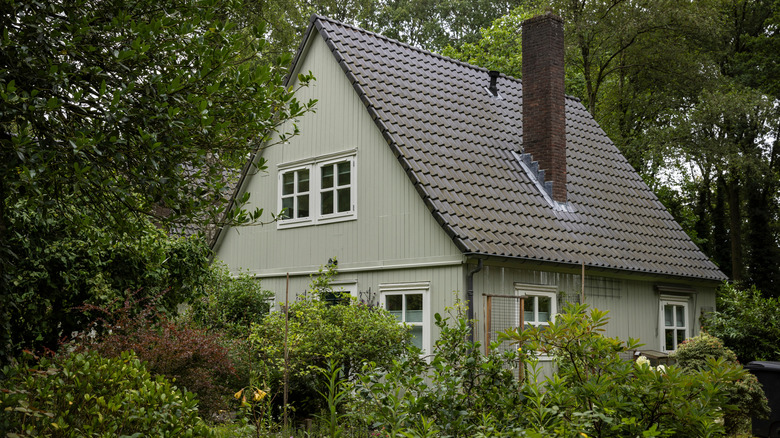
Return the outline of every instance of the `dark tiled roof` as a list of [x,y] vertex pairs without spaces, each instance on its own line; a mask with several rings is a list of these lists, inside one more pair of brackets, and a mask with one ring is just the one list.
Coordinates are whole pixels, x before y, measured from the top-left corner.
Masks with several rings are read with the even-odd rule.
[[502,75],[497,82],[503,100],[492,99],[485,89],[489,84],[488,71],[405,45],[396,41],[321,17],[313,17],[309,33],[316,29],[321,34],[430,211],[464,253],[524,259],[596,267],[721,281],[726,277],[701,253],[577,99],[566,98],[568,210],[553,207],[521,166],[516,154],[522,150],[522,86],[520,80]]

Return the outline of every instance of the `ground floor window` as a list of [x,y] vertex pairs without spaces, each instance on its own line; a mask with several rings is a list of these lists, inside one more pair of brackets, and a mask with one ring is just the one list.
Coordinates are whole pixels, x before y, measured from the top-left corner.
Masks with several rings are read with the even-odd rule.
[[662,351],[667,352],[671,352],[676,350],[678,345],[690,336],[689,327],[689,306],[687,298],[667,297],[662,297],[660,304],[660,325],[661,331],[660,335]]
[[515,284],[515,294],[524,297],[524,306],[523,321],[526,326],[531,325],[535,326],[546,325],[552,320],[557,312],[557,289],[553,286],[528,285],[527,284]]
[[417,282],[415,283],[404,283],[380,284],[380,301],[382,305],[400,324],[404,324],[410,328],[413,344],[424,351],[428,351],[428,344],[430,327],[427,316],[428,310],[428,300],[429,282]]

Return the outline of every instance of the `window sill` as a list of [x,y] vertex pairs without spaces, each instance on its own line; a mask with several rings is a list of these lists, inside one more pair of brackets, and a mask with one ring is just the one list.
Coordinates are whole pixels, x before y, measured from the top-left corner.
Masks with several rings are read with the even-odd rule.
[[310,219],[308,220],[293,220],[277,221],[277,229],[281,230],[284,229],[289,229],[313,226],[345,222],[357,220],[357,216],[354,212],[348,215],[334,216],[323,217],[317,220]]

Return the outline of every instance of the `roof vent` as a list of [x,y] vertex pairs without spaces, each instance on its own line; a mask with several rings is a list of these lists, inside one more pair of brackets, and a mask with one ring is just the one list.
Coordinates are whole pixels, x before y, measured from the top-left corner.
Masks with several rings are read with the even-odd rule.
[[499,71],[492,70],[488,72],[490,79],[490,84],[486,89],[491,96],[497,99],[501,100],[503,99],[500,94],[497,87],[497,80],[500,74]]

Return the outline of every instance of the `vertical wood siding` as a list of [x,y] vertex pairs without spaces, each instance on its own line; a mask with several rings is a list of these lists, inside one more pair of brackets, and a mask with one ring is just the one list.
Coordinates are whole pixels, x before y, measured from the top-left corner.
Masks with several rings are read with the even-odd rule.
[[[609,321],[603,334],[608,337],[617,337],[626,341],[629,337],[638,339],[644,344],[643,349],[660,350],[659,325],[660,298],[656,288],[657,282],[652,280],[644,281],[610,277],[606,277],[601,274],[591,274],[586,271],[585,292],[585,303],[592,308],[608,311]],[[484,339],[485,300],[482,294],[514,294],[515,283],[555,286],[559,294],[558,311],[562,310],[563,302],[567,300],[578,302],[581,289],[581,275],[568,273],[543,271],[539,270],[486,265],[474,278],[475,294],[475,317],[479,319],[477,326],[478,339]],[[695,291],[690,300],[689,318],[692,335],[698,335],[700,326],[702,309],[715,309],[715,288],[687,285]],[[665,278],[662,283],[669,283]]]
[[273,146],[265,150],[264,155],[269,164],[268,172],[251,176],[245,186],[251,195],[252,206],[264,207],[267,221],[277,209],[277,165],[357,148],[357,220],[328,224],[278,230],[276,224],[242,227],[225,230],[223,238],[217,248],[217,256],[233,270],[243,269],[261,277],[287,271],[300,272],[315,270],[336,255],[341,268],[371,268],[383,266],[435,263],[462,263],[463,257],[429,212],[325,44],[315,31],[300,70],[313,72],[316,77],[315,85],[298,93],[300,100],[318,99],[316,113],[304,116],[298,123],[301,133],[286,144]]

